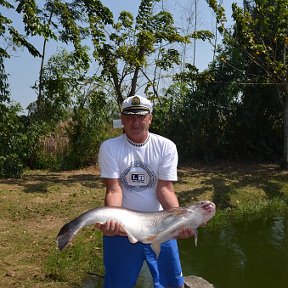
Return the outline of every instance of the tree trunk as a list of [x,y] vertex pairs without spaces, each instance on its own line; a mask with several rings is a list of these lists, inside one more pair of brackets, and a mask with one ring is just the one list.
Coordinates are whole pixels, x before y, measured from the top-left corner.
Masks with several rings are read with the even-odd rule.
[[[43,82],[43,72],[46,53],[46,46],[48,39],[46,38],[44,38],[43,46],[42,48],[41,63],[39,75],[39,76],[38,95],[36,103],[37,103],[37,109],[39,109],[41,105],[42,100]],[[49,18],[48,23],[49,27],[52,19],[53,13],[53,12],[51,12]]]

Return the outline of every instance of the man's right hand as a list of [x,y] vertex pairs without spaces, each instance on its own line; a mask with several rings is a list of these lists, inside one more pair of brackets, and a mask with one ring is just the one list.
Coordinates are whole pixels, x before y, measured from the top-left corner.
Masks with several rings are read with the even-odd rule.
[[105,224],[96,223],[96,227],[106,236],[127,236],[127,234],[123,228],[120,223],[119,223],[114,220],[109,220],[104,223]]

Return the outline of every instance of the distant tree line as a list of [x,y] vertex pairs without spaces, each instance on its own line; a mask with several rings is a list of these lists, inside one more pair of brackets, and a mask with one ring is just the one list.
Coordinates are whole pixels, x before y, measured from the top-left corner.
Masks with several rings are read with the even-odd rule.
[[[33,0],[19,0],[12,4],[5,0],[0,2],[0,8],[17,12],[23,21],[24,35],[12,26],[14,21],[0,14],[0,35],[3,44],[0,51],[0,177],[20,177],[24,168],[74,169],[97,163],[98,146],[105,139],[122,132],[111,129],[112,120],[119,117],[119,109],[124,98],[138,92],[147,95],[154,104],[152,131],[170,138],[177,144],[181,162],[199,160],[208,162],[233,159],[260,161],[278,161],[283,168],[288,169],[288,92],[286,50],[288,43],[288,0],[243,0],[243,7],[232,4],[234,24],[228,28],[223,7],[213,0],[206,0],[215,14],[218,32],[223,35],[220,45],[213,41],[215,35],[211,31],[193,29],[182,35],[175,26],[172,14],[163,8],[160,0],[141,0],[136,18],[128,11],[122,11],[116,20],[108,7],[103,6],[102,1],[46,1],[42,8]],[[42,65],[34,88],[37,93],[37,100],[29,105],[29,114],[20,116],[21,106],[10,101],[9,78],[5,70],[5,63],[11,55],[10,49],[23,46],[35,57],[40,57]],[[203,72],[194,65],[186,61],[187,45],[196,40],[214,42],[215,58]],[[57,135],[66,139],[65,149],[51,154],[44,150],[43,140]],[[46,59],[46,43],[50,38],[68,44],[67,49],[58,50],[50,59]],[[37,36],[43,37],[43,46],[40,52],[29,41],[29,37]]]

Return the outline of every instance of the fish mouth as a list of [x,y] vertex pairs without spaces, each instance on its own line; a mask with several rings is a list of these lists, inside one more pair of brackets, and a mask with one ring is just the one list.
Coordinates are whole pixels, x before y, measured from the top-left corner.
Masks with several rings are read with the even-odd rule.
[[204,201],[202,204],[202,208],[206,211],[210,213],[214,213],[216,208],[216,205],[212,202],[206,201],[208,202]]
[[207,201],[203,201],[201,202],[202,206],[201,207],[204,215],[202,216],[204,216],[203,220],[204,220],[202,225],[200,226],[206,226],[208,221],[215,215],[216,211],[216,206],[213,202]]

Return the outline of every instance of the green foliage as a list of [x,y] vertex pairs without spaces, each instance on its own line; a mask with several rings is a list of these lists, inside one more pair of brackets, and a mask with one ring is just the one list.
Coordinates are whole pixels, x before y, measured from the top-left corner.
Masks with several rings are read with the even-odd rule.
[[[110,105],[106,105],[106,96],[102,91],[105,84],[100,79],[95,76],[89,76],[86,67],[86,63],[80,59],[75,59],[75,53],[62,50],[49,59],[48,63],[44,66],[42,78],[42,91],[41,96],[34,104],[34,106],[30,105],[30,118],[34,123],[43,124],[42,135],[47,137],[51,140],[55,139],[59,136],[69,138],[67,147],[64,150],[58,151],[56,142],[54,147],[56,152],[50,153],[40,145],[36,146],[33,162],[33,167],[37,168],[64,169],[71,169],[81,167],[95,163],[98,150],[100,144],[106,136],[107,124],[112,122],[109,116],[114,108]],[[57,131],[61,124],[65,126],[63,131]]]
[[[196,31],[188,35],[181,35],[175,26],[172,14],[167,11],[154,9],[159,0],[141,0],[137,17],[126,11],[121,12],[118,19],[114,20],[113,13],[98,0],[86,1],[46,1],[42,8],[33,0],[19,0],[17,8],[5,1],[0,1],[0,6],[5,9],[15,9],[22,17],[25,35],[15,30],[12,20],[0,15],[0,36],[12,41],[15,46],[26,47],[33,56],[41,56],[38,50],[27,40],[27,36],[39,35],[45,39],[53,38],[74,46],[74,52],[61,51],[49,59],[35,85],[39,94],[36,102],[30,105],[29,119],[17,116],[21,108],[9,104],[9,89],[3,63],[3,57],[9,57],[9,53],[0,47],[0,98],[2,118],[0,136],[4,138],[3,146],[8,145],[9,153],[3,156],[4,147],[1,152],[1,167],[11,175],[19,176],[24,165],[32,167],[76,168],[95,162],[99,145],[111,132],[109,128],[112,118],[125,97],[134,94],[141,86],[156,104],[152,129],[176,141],[182,159],[199,158],[208,161],[223,157],[266,157],[270,159],[278,159],[283,138],[288,148],[288,136],[280,132],[288,130],[288,93],[286,56],[287,44],[287,1],[279,0],[255,1],[244,1],[244,9],[233,4],[234,29],[225,28],[226,19],[223,7],[214,0],[207,1],[215,12],[218,28],[224,39],[214,63],[202,72],[188,62],[181,74],[168,74],[181,64],[181,54],[174,43],[188,43],[191,38],[206,40],[214,37],[210,31]],[[52,154],[46,153],[41,145],[44,135],[54,137],[61,123],[68,123],[65,137],[69,137],[69,144],[64,152]],[[171,86],[166,90],[161,91],[163,98],[159,94],[159,87],[163,88],[161,80],[172,79]],[[83,46],[91,39],[93,45],[94,64],[91,59],[90,51]],[[108,103],[117,100],[112,106]]]
[[[35,36],[33,35],[43,36],[46,38],[52,38],[56,39],[54,34],[50,29],[48,21],[43,20],[39,15],[40,14],[41,16],[42,11],[38,8],[37,3],[37,1],[31,0],[17,0],[19,3],[16,9],[17,13],[22,13],[23,17],[24,28],[26,33],[26,35],[30,35]],[[44,18],[46,16],[47,18],[47,14],[43,13]]]
[[[27,40],[27,35],[37,36],[36,35],[45,37],[46,39],[51,38],[56,39],[54,34],[51,30],[46,20],[47,14],[38,8],[37,3],[33,0],[17,0],[19,6],[15,7],[7,1],[1,1],[0,4],[3,8],[1,9],[14,10],[21,15],[25,32],[25,35],[18,31],[13,25],[13,21],[6,17],[1,14],[0,17],[0,36],[10,41],[14,47],[23,47],[27,49],[32,56],[40,58],[41,54],[33,44]],[[9,52],[5,49],[0,47],[0,56],[2,57],[9,58],[10,56]]]
[[[58,151],[55,153],[48,153],[44,148],[39,141],[45,136],[48,135],[52,138],[61,122],[64,123],[68,123],[72,113],[73,103],[82,97],[86,97],[81,87],[89,82],[91,78],[87,78],[86,63],[80,59],[75,60],[75,53],[70,53],[63,49],[49,59],[42,72],[42,88],[41,95],[38,95],[37,101],[29,106],[31,122],[37,126],[41,126],[42,130],[38,137],[39,144],[35,148],[33,160],[31,164],[34,168],[50,168],[56,170],[58,170],[62,168],[65,155],[63,155],[63,151]],[[36,84],[35,88],[39,89]],[[63,132],[65,137],[65,132]]]
[[[52,56],[44,67],[42,72],[41,95],[38,95],[37,101],[29,106],[30,116],[38,122],[42,121],[49,125],[53,129],[60,120],[65,120],[69,116],[67,112],[68,108],[80,97],[85,97],[82,87],[89,84],[92,80],[87,75],[86,62],[79,60],[75,60],[75,53],[71,53],[63,49],[56,54]],[[34,88],[38,88],[38,83]]]
[[6,75],[3,63],[3,58],[4,57],[0,56],[0,128],[0,177],[20,177],[23,171],[24,163],[27,159],[29,152],[27,151],[28,145],[28,139],[25,133],[24,119],[18,116],[18,114],[21,110],[20,105],[10,104],[10,93],[7,74]]
[[[188,36],[182,36],[174,25],[172,14],[166,11],[154,12],[154,5],[158,0],[151,1],[146,0],[142,0],[139,7],[138,14],[135,21],[131,13],[124,11],[120,14],[117,22],[113,23],[112,27],[105,26],[95,11],[87,6],[89,18],[89,27],[94,47],[93,55],[95,59],[101,65],[101,75],[110,86],[113,87],[119,107],[126,96],[133,95],[138,87],[138,82],[141,77],[146,79],[146,90],[157,87],[151,84],[156,79],[148,79],[148,75],[145,71],[151,58],[158,59],[155,63],[159,71],[163,69],[167,70],[180,63],[180,56],[178,51],[169,45],[177,42],[186,43],[190,40]],[[113,31],[108,34],[104,32],[108,30]]]
[[0,178],[4,177],[5,178],[20,178],[23,172],[23,164],[17,153],[8,153],[8,154],[4,156],[0,156]]
[[178,117],[174,117],[175,113],[173,105],[174,103],[173,98],[162,98],[164,99],[160,99],[160,103],[153,107],[153,119],[152,123],[151,130],[152,131],[161,135],[165,135],[167,137],[175,140],[175,122]]
[[[113,16],[109,9],[103,6],[101,1],[73,1],[69,3],[58,1],[49,3],[47,8],[60,23],[58,27],[59,39],[67,43],[72,42],[75,49],[74,55],[61,53],[58,57],[50,60],[43,71],[42,78],[42,92],[31,111],[35,119],[56,124],[58,120],[63,119],[65,112],[72,117],[72,124],[69,131],[69,151],[62,163],[71,167],[81,167],[86,164],[95,161],[95,156],[100,143],[105,137],[105,132],[100,132],[103,127],[107,127],[109,108],[102,112],[104,95],[97,90],[94,98],[92,90],[84,92],[83,88],[90,84],[94,88],[100,85],[104,89],[115,90],[112,94],[116,99],[119,106],[123,100],[123,95],[135,94],[140,75],[147,77],[145,73],[141,74],[143,68],[147,67],[148,61],[158,53],[158,60],[155,62],[159,69],[167,70],[180,63],[180,55],[178,51],[168,45],[177,42],[187,43],[190,37],[180,35],[176,27],[171,13],[164,11],[155,14],[153,8],[156,1],[142,0],[140,5],[137,17],[134,21],[132,14],[124,11],[120,15],[117,22],[113,21]],[[93,56],[101,68],[99,77],[87,77],[86,73],[88,52],[83,50],[82,39],[91,37],[94,48]],[[148,79],[148,89],[153,88],[154,92],[156,86]],[[49,159],[41,156],[42,163]],[[94,101],[98,111],[95,113]],[[113,31],[108,35],[107,30]]]
[[78,168],[97,163],[97,157],[99,146],[107,136],[108,131],[107,127],[112,121],[109,116],[113,107],[106,102],[105,96],[102,92],[94,91],[89,95],[89,101],[85,107],[81,106],[75,107],[72,119],[73,124],[70,129],[69,134],[70,144],[70,148],[66,157],[64,165],[69,165],[65,168]]
[[242,72],[249,68],[254,75],[261,75],[259,70],[255,69],[247,59],[236,49],[227,45],[218,51],[218,55],[214,63],[212,63],[207,71],[199,72],[193,65],[188,65],[183,73],[176,75],[174,83],[166,93],[170,98],[160,101],[154,110],[153,130],[174,140],[179,150],[180,159],[198,159],[211,162],[220,159],[233,159],[237,158],[253,160],[279,160],[281,153],[281,146],[283,142],[283,117],[276,93],[271,86],[245,85],[249,80],[249,75]]
[[6,102],[9,101],[9,95],[10,93],[8,81],[8,77],[5,71],[4,63],[3,57],[0,56],[0,103]]
[[[246,155],[253,159],[260,159],[279,160],[281,157],[283,138],[283,114],[281,110],[281,106],[277,103],[277,95],[274,90],[269,87],[258,87],[258,89],[249,86],[244,89],[243,88],[242,105],[237,104],[237,109],[231,118],[226,132],[231,146],[230,150],[232,150],[232,146],[241,155]],[[240,141],[241,138],[247,141]]]
[[216,16],[217,22],[220,26],[218,26],[218,29],[221,31],[219,32],[223,31],[225,22],[227,21],[224,8],[220,4],[216,3],[219,1],[215,0],[206,0],[206,1],[213,10],[215,12]]
[[17,105],[5,105],[0,103],[0,163],[0,177],[6,177],[4,178],[14,177],[18,178],[22,175],[24,163],[27,158],[28,154],[25,148],[28,146],[28,140],[26,136],[23,123],[17,113],[21,111],[20,107]]
[[0,177],[11,177],[20,178],[25,167],[32,166],[39,143],[40,136],[44,134],[45,129],[43,123],[33,123],[29,122],[29,118],[26,116],[18,116],[22,111],[20,105],[16,104],[16,105],[0,104],[0,160]]
[[282,105],[283,129],[283,149],[282,164],[283,168],[288,168],[288,87],[287,76],[288,70],[287,63],[287,42],[288,28],[287,23],[288,19],[287,0],[269,0],[265,1],[259,0],[248,1],[248,0],[243,1],[243,8],[239,7],[236,3],[232,3],[233,17],[235,21],[233,34],[224,27],[224,21],[220,10],[215,1],[208,1],[216,14],[217,20],[221,25],[221,32],[223,35],[225,43],[235,48],[245,56],[250,65],[247,65],[248,70],[246,70],[247,76],[246,81],[262,83],[274,84],[275,91],[273,94],[277,93],[278,99],[274,97],[275,101]]
[[40,145],[35,149],[34,153],[33,162],[31,166],[34,169],[48,169],[52,171],[60,171],[68,165],[63,165],[65,157],[65,154],[63,154],[63,151],[57,153],[51,154],[53,153],[49,153],[43,148],[44,147]]
[[[165,127],[163,134],[174,140],[178,148],[180,156],[180,161],[186,159],[199,159],[207,161],[212,161],[216,159],[216,155],[220,156],[219,151],[220,144],[224,142],[222,127],[223,108],[221,108],[220,95],[216,96],[212,85],[208,85],[207,89],[199,90],[182,95],[175,101],[169,101],[169,108],[165,105],[166,115],[163,122]],[[157,114],[158,110],[163,109],[163,103],[161,103],[161,107],[155,109],[156,113],[154,120],[160,116]]]
[[244,10],[235,4],[233,6],[233,16],[236,22],[235,34],[234,37],[237,44],[245,47],[244,53],[266,72],[268,79],[274,79],[275,82],[281,82],[285,81],[287,74],[287,65],[285,65],[285,60],[288,32],[288,28],[287,24],[288,18],[287,1],[279,0],[262,1],[256,0],[251,3],[246,2]]

